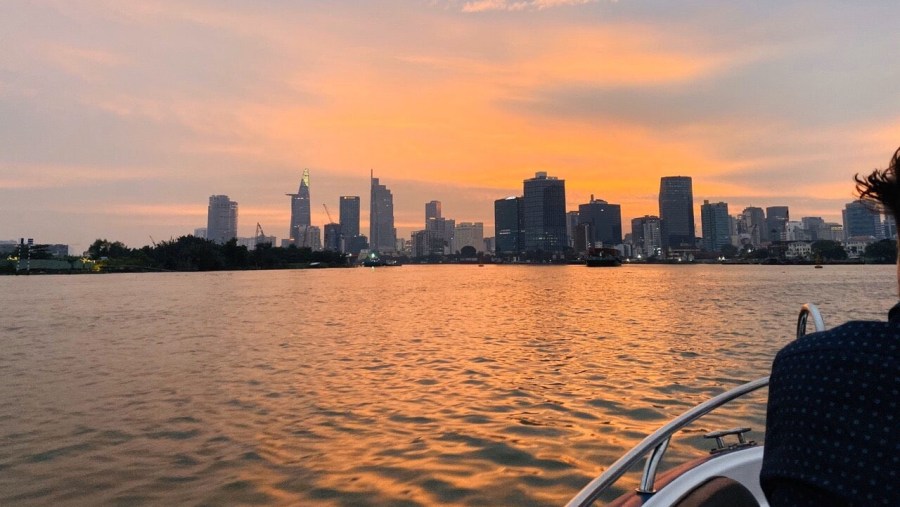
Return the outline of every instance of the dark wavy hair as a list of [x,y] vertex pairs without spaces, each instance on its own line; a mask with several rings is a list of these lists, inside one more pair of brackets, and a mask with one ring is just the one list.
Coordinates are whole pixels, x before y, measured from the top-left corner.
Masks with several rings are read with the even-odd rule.
[[856,183],[856,191],[860,199],[874,210],[888,212],[897,219],[900,212],[900,184],[897,173],[900,169],[900,148],[895,152],[888,167],[882,170],[875,169],[868,176],[862,177],[858,174],[853,177]]

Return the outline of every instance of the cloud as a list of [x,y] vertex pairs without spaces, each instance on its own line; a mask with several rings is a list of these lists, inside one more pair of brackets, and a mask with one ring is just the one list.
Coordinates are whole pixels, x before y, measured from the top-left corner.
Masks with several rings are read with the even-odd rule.
[[462,7],[462,12],[473,13],[492,11],[511,11],[542,10],[557,7],[594,3],[599,0],[478,0],[466,2]]
[[99,184],[144,181],[150,181],[160,174],[160,170],[134,167],[94,167],[70,165],[11,165],[0,163],[0,190],[48,189],[53,188],[61,189],[80,188]]

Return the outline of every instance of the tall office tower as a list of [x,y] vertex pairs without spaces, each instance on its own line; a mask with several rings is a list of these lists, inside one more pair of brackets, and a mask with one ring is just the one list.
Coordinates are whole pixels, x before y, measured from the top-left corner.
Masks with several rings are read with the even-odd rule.
[[574,248],[574,246],[576,231],[579,221],[579,211],[570,211],[566,213],[566,229],[568,246],[571,248]]
[[573,233],[574,237],[572,239],[572,247],[575,252],[579,254],[587,253],[589,249],[593,246],[592,238],[593,236],[593,225],[589,222],[585,222],[581,223],[578,223],[575,228]]
[[644,257],[651,257],[659,254],[662,248],[661,225],[661,221],[659,217],[651,215],[646,215],[643,217],[632,219],[632,239],[635,249],[639,250]]
[[763,209],[756,207],[747,207],[742,211],[744,226],[746,231],[750,238],[751,245],[757,247],[768,240],[769,236],[766,230],[767,226]]
[[434,218],[442,218],[441,205],[441,201],[432,201],[425,204],[425,219],[427,224],[428,220]]
[[738,233],[738,229],[739,225],[736,217],[730,214],[728,218],[729,228],[729,232],[730,240],[732,245],[737,245],[739,237]]
[[774,206],[766,208],[766,223],[769,241],[783,241],[786,230],[786,225],[789,220],[789,211],[788,206]]
[[393,201],[392,193],[385,185],[381,185],[372,171],[370,175],[371,185],[370,216],[370,249],[383,253],[396,251],[396,230],[394,226]]
[[785,225],[784,240],[789,242],[808,241],[809,239],[801,221],[788,221]]
[[494,237],[486,237],[488,238],[484,238],[484,251],[487,253],[491,253],[492,255],[495,251],[495,244]]
[[522,251],[521,234],[523,225],[521,197],[507,197],[507,198],[495,200],[494,206],[495,224],[495,247],[497,255],[517,255]]
[[297,229],[301,226],[307,227],[311,225],[310,196],[309,169],[304,169],[298,192],[294,194],[285,194],[291,197],[291,217],[289,235],[290,238],[297,238]]
[[842,212],[843,218],[844,239],[847,241],[853,238],[877,238],[880,225],[880,217],[878,213],[873,212],[871,208],[861,200],[845,204],[845,208]]
[[662,234],[663,248],[676,249],[695,249],[696,239],[693,204],[692,183],[692,178],[683,176],[661,177],[659,196],[659,209],[662,228]]
[[455,232],[455,220],[439,217],[437,218],[431,218],[426,221],[426,230],[433,233],[443,246],[442,254],[449,254],[453,253],[453,244]]
[[708,252],[720,252],[722,247],[731,244],[730,218],[728,214],[728,204],[723,202],[711,203],[706,199],[701,206],[702,244],[704,249]]
[[420,230],[411,233],[410,250],[411,257],[439,257],[443,256],[445,252],[445,248],[443,240],[437,232],[432,230]]
[[473,223],[463,222],[456,225],[454,234],[452,250],[455,252],[460,252],[464,246],[470,246],[474,248],[479,252],[484,252],[483,222],[477,222]]
[[219,244],[223,244],[237,237],[238,203],[230,200],[227,195],[213,195],[209,197],[208,213],[207,232],[206,239],[213,241]]
[[824,236],[823,231],[825,228],[825,221],[820,217],[801,217],[802,228],[806,231],[806,236],[808,240],[815,241],[819,239],[826,239],[824,238],[820,238],[820,235]]
[[343,251],[341,239],[341,228],[340,224],[332,223],[324,225],[324,245],[323,243],[324,250],[339,252]]
[[359,196],[340,196],[339,220],[342,234],[344,238],[351,238],[360,235],[360,200]]
[[588,239],[588,247],[593,246],[613,247],[622,243],[621,206],[616,204],[611,204],[603,200],[595,199],[593,194],[589,203],[579,205],[579,224],[591,223],[590,233]]
[[296,237],[291,240],[294,245],[301,248],[306,247],[315,251],[322,250],[321,231],[318,226],[297,226]]
[[524,231],[523,246],[525,251],[542,251],[548,253],[558,253],[563,251],[567,245],[566,234],[565,181],[554,177],[548,177],[547,172],[537,172],[534,178],[524,180],[524,194],[522,202],[523,226]]

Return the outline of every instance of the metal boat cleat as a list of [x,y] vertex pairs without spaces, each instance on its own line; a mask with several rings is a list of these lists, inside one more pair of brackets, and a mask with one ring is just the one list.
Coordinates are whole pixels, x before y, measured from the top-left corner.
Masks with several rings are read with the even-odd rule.
[[[722,452],[756,446],[758,444],[754,441],[746,441],[744,437],[744,433],[751,431],[751,427],[739,427],[730,429],[711,432],[704,435],[704,438],[711,439],[715,438],[717,447],[710,450],[710,454],[716,454]],[[726,444],[724,436],[737,435],[738,443]]]

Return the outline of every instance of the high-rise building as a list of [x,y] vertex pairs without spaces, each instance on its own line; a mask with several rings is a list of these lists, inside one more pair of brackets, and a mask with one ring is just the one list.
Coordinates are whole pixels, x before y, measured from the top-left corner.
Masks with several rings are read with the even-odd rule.
[[805,231],[808,240],[815,241],[821,239],[820,236],[824,236],[823,231],[825,228],[825,221],[820,217],[802,217],[801,219],[802,227]]
[[644,215],[646,216],[632,219],[632,242],[635,249],[645,257],[651,257],[659,255],[662,247],[661,228],[661,221],[659,217],[650,215]]
[[426,222],[426,230],[432,232],[434,236],[443,246],[442,254],[449,254],[454,253],[453,246],[456,224],[455,220],[441,217],[429,218]]
[[442,237],[435,230],[422,230],[411,233],[411,240],[410,244],[411,256],[416,258],[427,257],[440,257],[444,255],[445,248]]
[[802,221],[788,221],[785,225],[784,240],[790,242],[804,242],[809,241],[809,236],[803,226]]
[[879,214],[874,212],[867,204],[860,200],[855,201],[847,204],[842,212],[843,218],[844,240],[848,241],[852,238],[877,238],[879,230],[881,227]]
[[523,228],[524,232],[523,245],[525,251],[542,251],[548,253],[561,253],[568,244],[566,236],[565,181],[554,177],[549,177],[546,172],[537,172],[535,177],[524,181],[524,195],[522,201]]
[[209,197],[207,231],[206,238],[219,244],[223,244],[237,237],[238,203],[230,200],[227,195],[213,195]]
[[662,230],[662,236],[663,248],[676,249],[694,249],[696,245],[696,237],[694,217],[692,186],[692,178],[685,176],[670,176],[661,178],[659,196],[659,208]]
[[587,247],[594,246],[612,247],[622,243],[621,207],[617,204],[611,204],[603,200],[595,199],[592,194],[590,202],[579,206],[578,218],[579,224],[587,223],[591,224]]
[[495,244],[494,237],[486,237],[488,238],[484,238],[484,250],[485,252],[493,254],[495,251]]
[[344,238],[351,238],[360,235],[360,200],[359,196],[340,196],[339,220],[342,234]]
[[523,225],[521,199],[521,197],[509,197],[496,200],[494,204],[495,226],[495,247],[497,255],[517,255],[522,251],[521,234]]
[[730,220],[727,203],[722,202],[714,203],[705,200],[701,207],[702,244],[705,251],[712,252],[720,252],[722,247],[726,245],[731,245],[731,233]]
[[442,218],[441,203],[440,201],[431,201],[425,204],[425,219],[427,224],[429,219],[438,218]]
[[573,249],[574,247],[576,231],[579,221],[579,211],[570,211],[566,213],[566,229],[568,246]]
[[455,252],[460,252],[464,246],[470,246],[474,248],[479,252],[484,252],[483,222],[470,223],[468,222],[463,222],[456,225],[454,235],[452,250]]
[[322,250],[321,231],[318,226],[297,226],[296,236],[290,240],[294,245],[300,248],[306,247],[316,251]]
[[592,222],[583,222],[577,224],[573,232],[572,247],[575,252],[581,254],[586,254],[593,245],[592,239],[594,235]]
[[383,253],[396,251],[396,230],[394,226],[393,201],[392,193],[386,186],[379,183],[379,179],[374,177],[373,171],[370,175],[371,185],[370,218],[370,249]]
[[743,226],[742,231],[749,235],[751,246],[758,247],[764,242],[768,241],[769,236],[766,230],[767,226],[763,209],[758,207],[746,207],[742,213],[742,218]]
[[788,206],[773,206],[766,208],[766,227],[769,241],[773,242],[785,240],[786,225],[789,220],[789,210]]
[[340,224],[334,223],[329,223],[324,226],[324,249],[330,251],[338,252],[342,251],[341,232],[341,228]]
[[206,239],[207,237],[207,228],[203,227],[204,228],[195,228],[193,234],[193,236],[197,238]]
[[310,192],[309,169],[304,169],[303,175],[299,187],[298,192],[294,194],[285,194],[291,197],[291,217],[289,235],[290,238],[297,238],[297,229],[301,226],[307,227],[311,225],[310,196]]

